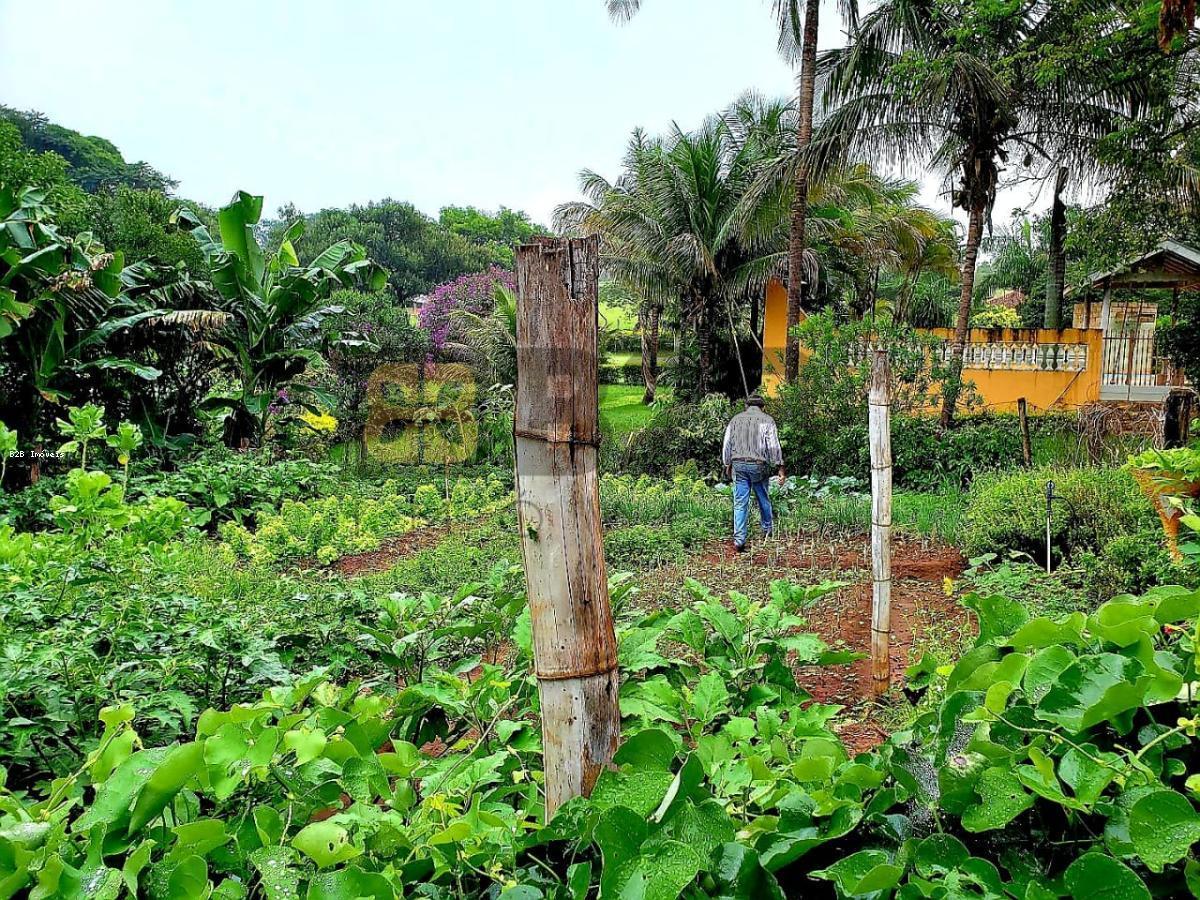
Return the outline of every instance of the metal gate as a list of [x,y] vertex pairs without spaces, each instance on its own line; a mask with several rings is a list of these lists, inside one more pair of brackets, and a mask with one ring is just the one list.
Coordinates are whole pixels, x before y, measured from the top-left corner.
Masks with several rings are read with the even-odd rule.
[[1157,402],[1163,400],[1173,385],[1182,384],[1182,379],[1166,359],[1158,354],[1155,336],[1157,304],[1131,304],[1112,307],[1106,327],[1103,342],[1101,378],[1101,399],[1111,401]]

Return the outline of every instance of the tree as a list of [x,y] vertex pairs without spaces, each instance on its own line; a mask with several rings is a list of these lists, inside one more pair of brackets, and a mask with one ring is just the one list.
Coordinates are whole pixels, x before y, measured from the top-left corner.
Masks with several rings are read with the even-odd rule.
[[450,315],[462,327],[464,341],[459,346],[468,351],[487,372],[492,384],[512,385],[516,382],[517,299],[514,291],[498,282],[494,289],[494,305],[490,312],[482,313],[463,308],[454,309]]
[[[426,293],[438,284],[463,274],[485,270],[493,257],[489,248],[450,231],[408,203],[386,199],[364,206],[353,205],[346,209],[329,209],[305,216],[305,231],[293,244],[300,263],[309,264],[332,243],[349,241],[364,247],[369,257],[387,272],[389,286],[399,300],[404,300]],[[279,248],[289,227],[301,214],[293,207],[284,207],[275,222],[269,224],[264,242],[269,249]]]
[[92,218],[94,199],[72,181],[69,175],[69,164],[59,154],[40,152],[27,148],[17,127],[0,117],[0,172],[8,185],[32,187],[45,192],[45,204],[54,211],[55,227],[65,234],[77,234],[87,229]]
[[[786,377],[790,382],[796,378],[799,365],[799,342],[793,331],[799,323],[810,283],[813,263],[808,253],[807,219],[809,208],[808,196],[811,170],[807,152],[812,138],[820,8],[822,0],[805,0],[803,16],[800,10],[800,0],[772,0],[772,8],[779,25],[779,49],[784,57],[800,64],[797,104],[797,154],[790,205],[787,294],[787,331],[785,361]],[[610,15],[619,20],[627,20],[640,9],[641,0],[606,0]],[[854,0],[839,0],[839,8],[844,19],[854,28],[858,17],[858,3]]]
[[[738,350],[745,308],[764,291],[767,280],[782,266],[786,234],[785,197],[778,186],[759,187],[762,168],[782,155],[788,138],[786,104],[749,98],[720,116],[711,117],[692,133],[675,127],[665,138],[651,139],[638,130],[629,144],[621,177],[613,183],[590,171],[580,177],[587,202],[562,205],[555,213],[560,228],[602,236],[602,261],[609,274],[652,303],[672,304],[695,337],[698,355],[698,391],[701,395],[720,388],[734,394],[748,390],[749,384]],[[720,362],[725,333],[740,370],[722,382]]]
[[1043,43],[1037,28],[1046,14],[1044,8],[1026,4],[998,4],[983,0],[955,3],[885,0],[866,16],[847,47],[829,52],[822,57],[824,100],[830,111],[822,126],[816,156],[838,158],[851,153],[894,162],[933,162],[952,184],[952,204],[967,213],[968,221],[949,377],[944,385],[941,426],[950,427],[961,386],[961,372],[972,304],[976,265],[985,224],[990,216],[1005,163],[1037,149],[1051,157],[1051,139],[1074,102],[1093,93],[1092,86],[1065,69],[1046,82],[1037,81],[1022,62]]
[[473,244],[487,248],[493,264],[511,270],[515,266],[514,247],[528,242],[533,236],[550,234],[547,229],[531,221],[526,213],[502,207],[494,214],[482,211],[474,207],[446,206],[439,213],[439,224],[449,232],[464,238]]
[[151,189],[166,192],[178,184],[145,162],[128,163],[117,148],[111,142],[99,137],[89,136],[50,122],[45,116],[35,112],[22,112],[0,104],[0,118],[14,125],[20,133],[24,145],[32,151],[55,153],[68,163],[68,176],[78,185],[90,193],[123,185],[140,189]]
[[373,291],[383,287],[386,276],[359,245],[344,240],[330,246],[302,266],[292,243],[304,234],[305,222],[297,219],[284,232],[278,249],[267,259],[256,241],[255,228],[261,217],[263,197],[240,192],[218,213],[219,241],[189,209],[178,210],[176,220],[193,235],[208,261],[213,285],[219,297],[217,312],[173,314],[167,320],[196,326],[208,332],[206,340],[221,365],[238,381],[234,394],[210,398],[209,408],[226,410],[224,439],[231,448],[262,442],[270,419],[282,405],[293,401],[312,409],[313,387],[296,381],[320,355],[316,348],[330,339],[323,329],[324,321],[341,310],[325,303],[335,290],[366,284]]
[[1177,36],[1185,34],[1195,26],[1197,5],[1195,0],[1162,0],[1159,23],[1159,45],[1165,51],[1171,48]]
[[89,232],[70,239],[61,235],[53,222],[53,211],[46,203],[47,191],[0,182],[0,369],[4,375],[0,392],[0,419],[35,439],[47,424],[47,405],[72,400],[87,400],[88,378],[112,371],[127,371],[146,381],[157,378],[160,371],[108,351],[110,341],[121,332],[162,313],[126,293],[136,282],[136,274],[125,267],[121,253],[106,253]]
[[[795,170],[791,207],[788,260],[787,309],[787,335],[785,347],[785,372],[788,381],[795,381],[799,368],[799,339],[793,332],[798,325],[805,305],[809,283],[805,275],[806,267],[808,196],[811,177],[811,165],[808,155],[813,133],[814,100],[817,69],[817,44],[821,0],[805,0],[802,28],[798,0],[775,0],[774,7],[780,26],[780,47],[786,56],[794,57],[798,46],[800,59],[797,145],[798,163]],[[842,0],[839,4],[842,16],[853,28],[857,26],[858,4],[852,0]]]

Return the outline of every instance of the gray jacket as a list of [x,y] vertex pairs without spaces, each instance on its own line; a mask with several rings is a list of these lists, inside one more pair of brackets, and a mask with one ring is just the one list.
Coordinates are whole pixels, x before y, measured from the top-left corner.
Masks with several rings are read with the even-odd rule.
[[733,417],[725,431],[722,452],[723,465],[730,466],[736,459],[768,463],[776,467],[783,465],[783,457],[776,424],[772,417],[759,408],[752,406]]

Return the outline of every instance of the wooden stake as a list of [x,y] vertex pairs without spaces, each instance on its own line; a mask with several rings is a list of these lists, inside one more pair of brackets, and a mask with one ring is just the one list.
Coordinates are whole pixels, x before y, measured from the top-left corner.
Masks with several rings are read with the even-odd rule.
[[1032,463],[1031,443],[1026,398],[1022,397],[1017,401],[1022,444],[1023,461],[1026,468],[1032,468]]
[[620,734],[616,641],[607,588],[598,487],[598,285],[599,251],[597,239],[538,238],[517,250],[517,379],[515,431],[517,497],[542,718],[547,821],[568,798],[588,794],[615,752]]
[[1164,403],[1163,448],[1168,449],[1186,446],[1189,440],[1194,393],[1190,388],[1173,388],[1169,392]]
[[877,698],[887,693],[891,685],[890,663],[891,541],[892,505],[892,464],[890,440],[890,368],[887,349],[872,349],[869,395],[869,436],[871,463],[872,501],[872,526],[871,531],[873,592],[871,644],[872,694]]

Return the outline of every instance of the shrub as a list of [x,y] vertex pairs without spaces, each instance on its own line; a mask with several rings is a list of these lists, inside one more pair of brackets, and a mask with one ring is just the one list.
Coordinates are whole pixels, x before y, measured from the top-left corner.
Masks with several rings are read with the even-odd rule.
[[1054,503],[1051,532],[1052,554],[1059,561],[1083,551],[1099,552],[1117,537],[1152,526],[1158,520],[1131,476],[1121,469],[1090,468],[1066,470],[1045,467],[1027,471],[982,476],[973,485],[963,523],[964,548],[969,554],[1021,552],[1044,562],[1046,539],[1046,482],[1054,480],[1056,495],[1063,498]]
[[721,394],[712,394],[695,403],[675,403],[661,410],[648,425],[631,435],[625,448],[621,465],[622,471],[669,477],[678,466],[695,461],[702,475],[716,476],[722,471],[721,450],[725,429],[729,421],[742,407]]

